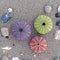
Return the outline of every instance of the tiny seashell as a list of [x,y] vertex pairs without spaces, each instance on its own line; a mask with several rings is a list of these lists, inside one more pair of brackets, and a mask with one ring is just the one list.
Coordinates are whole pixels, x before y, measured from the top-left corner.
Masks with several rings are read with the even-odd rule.
[[45,6],[45,12],[47,13],[51,13],[52,7],[50,6]]

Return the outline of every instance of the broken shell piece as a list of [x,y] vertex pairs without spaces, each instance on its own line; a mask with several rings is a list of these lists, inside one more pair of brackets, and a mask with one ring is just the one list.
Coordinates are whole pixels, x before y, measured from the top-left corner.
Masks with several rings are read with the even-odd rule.
[[13,48],[11,47],[5,46],[7,47],[2,47],[3,50],[11,50]]
[[3,55],[2,60],[8,60],[10,59],[6,56],[4,56]]
[[55,34],[55,39],[58,40],[60,39],[60,30],[57,30]]
[[6,37],[7,39],[9,35],[9,31],[8,28],[4,27],[3,28],[2,26],[1,31],[2,36]]
[[58,6],[58,12],[60,12],[60,6]]
[[13,57],[12,60],[19,60],[19,58],[17,57]]
[[8,12],[11,12],[9,13],[13,12],[13,9],[12,8],[8,8]]
[[45,5],[45,12],[47,13],[51,13],[52,7],[47,5],[46,7]]

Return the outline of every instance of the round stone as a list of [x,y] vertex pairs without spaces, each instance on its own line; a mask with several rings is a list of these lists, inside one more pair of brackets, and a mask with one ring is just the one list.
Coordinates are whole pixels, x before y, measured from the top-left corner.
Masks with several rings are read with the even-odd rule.
[[47,13],[51,13],[52,7],[50,6],[45,6],[45,12]]
[[59,57],[55,57],[54,60],[60,60]]
[[60,12],[60,6],[58,6],[58,12]]
[[13,12],[12,8],[8,8],[8,12],[11,12],[9,13]]
[[19,58],[17,57],[13,57],[12,60],[19,60]]
[[60,21],[56,22],[56,25],[59,26],[60,26]]
[[55,16],[57,18],[59,18],[60,17],[60,13],[56,13]]
[[3,55],[2,60],[8,60],[10,59],[6,56],[4,56]]

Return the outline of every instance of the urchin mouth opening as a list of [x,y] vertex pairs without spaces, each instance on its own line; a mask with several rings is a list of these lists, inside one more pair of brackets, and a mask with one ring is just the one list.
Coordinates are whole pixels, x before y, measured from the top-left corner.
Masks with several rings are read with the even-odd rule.
[[47,23],[43,22],[42,25],[45,26],[46,24]]
[[36,45],[41,45],[39,43]]
[[23,30],[24,29],[20,28],[19,31],[22,32]]

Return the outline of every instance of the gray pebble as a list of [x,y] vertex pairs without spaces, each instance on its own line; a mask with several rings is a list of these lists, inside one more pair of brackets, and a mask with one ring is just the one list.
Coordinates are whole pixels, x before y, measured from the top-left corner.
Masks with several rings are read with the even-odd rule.
[[54,60],[60,60],[58,57],[55,57]]

